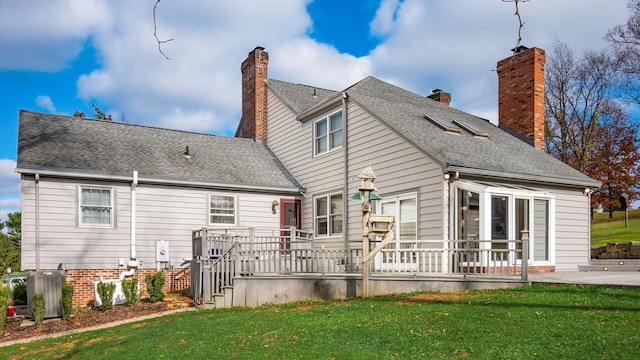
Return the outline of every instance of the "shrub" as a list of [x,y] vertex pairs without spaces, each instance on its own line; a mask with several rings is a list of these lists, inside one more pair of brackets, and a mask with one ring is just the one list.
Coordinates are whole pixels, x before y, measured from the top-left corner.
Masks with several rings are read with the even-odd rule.
[[16,285],[15,283],[13,290],[12,289],[12,294],[14,305],[23,305],[27,303],[27,287],[26,283],[17,283]]
[[8,286],[4,286],[0,284],[0,333],[5,330],[4,329],[7,315],[7,307],[9,300],[9,298],[10,290]]
[[74,289],[72,285],[68,284],[64,284],[62,287],[62,292],[60,302],[60,308],[62,313],[63,319],[67,321],[70,320],[70,316],[73,310],[73,295]]
[[164,300],[164,295],[163,288],[165,280],[162,272],[161,271],[154,274],[146,274],[145,280],[146,280],[147,289],[149,293],[149,300],[152,302],[156,302]]
[[33,310],[35,325],[37,326],[43,323],[44,319],[45,309],[45,301],[44,294],[39,293],[33,295],[32,301],[33,305]]
[[137,303],[139,301],[138,280],[136,276],[131,278],[122,280],[122,289],[125,296],[125,304],[130,305]]
[[102,308],[107,311],[113,307],[113,295],[115,291],[116,285],[114,282],[109,283],[99,282],[97,286],[98,294],[102,302]]

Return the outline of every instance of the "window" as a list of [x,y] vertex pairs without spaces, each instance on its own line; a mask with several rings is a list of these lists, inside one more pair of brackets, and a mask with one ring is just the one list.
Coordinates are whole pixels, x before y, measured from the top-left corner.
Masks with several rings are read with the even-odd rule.
[[386,197],[381,201],[381,206],[382,214],[394,215],[396,224],[395,229],[396,232],[395,239],[400,240],[416,240],[417,236],[417,208],[416,193],[403,195]]
[[315,228],[316,236],[322,237],[323,236],[333,236],[342,234],[342,227],[343,205],[342,194],[334,194],[318,197],[315,200]]
[[229,195],[217,195],[213,194],[209,196],[209,223],[213,225],[237,225],[236,217],[237,213],[236,208],[236,200],[235,196]]
[[84,226],[113,227],[113,188],[80,187],[80,199],[79,203],[80,207],[79,215],[80,219],[80,225]]
[[342,112],[340,111],[330,115],[315,122],[314,127],[314,155],[318,155],[329,152],[342,146],[342,131],[343,127]]
[[[518,253],[515,259],[519,261],[526,258],[532,264],[551,264],[555,261],[554,252],[555,245],[554,234],[555,224],[553,220],[555,212],[555,200],[553,196],[540,190],[519,185],[460,180],[456,182],[456,231],[455,238],[462,240],[493,240],[490,247],[487,243],[480,243],[480,248],[494,251],[492,260],[501,260],[501,253],[513,246],[512,240],[522,240],[526,235],[529,240],[529,254]],[[515,243],[515,249],[522,249],[521,243]]]

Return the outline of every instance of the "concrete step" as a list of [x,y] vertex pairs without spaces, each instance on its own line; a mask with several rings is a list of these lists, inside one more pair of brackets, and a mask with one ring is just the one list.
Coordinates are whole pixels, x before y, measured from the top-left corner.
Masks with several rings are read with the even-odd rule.
[[590,261],[588,265],[579,265],[578,267],[579,271],[600,271],[623,272],[640,272],[640,259],[618,259],[614,260],[612,259],[610,260],[594,260]]

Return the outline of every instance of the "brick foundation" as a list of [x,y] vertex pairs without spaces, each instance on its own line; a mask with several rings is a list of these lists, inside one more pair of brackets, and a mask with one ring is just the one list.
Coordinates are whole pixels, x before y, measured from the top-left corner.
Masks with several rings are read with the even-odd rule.
[[[67,271],[66,282],[74,287],[73,307],[81,307],[92,306],[94,302],[94,298],[93,281],[99,281],[101,275],[105,280],[118,278],[121,271],[114,269],[75,269]],[[190,287],[190,269],[174,269],[172,273],[171,269],[162,271],[165,277],[164,292],[167,293],[174,291],[182,291]],[[145,279],[146,274],[152,274],[156,273],[156,269],[140,269],[134,274],[138,279],[141,291],[141,298],[148,297],[147,289]]]

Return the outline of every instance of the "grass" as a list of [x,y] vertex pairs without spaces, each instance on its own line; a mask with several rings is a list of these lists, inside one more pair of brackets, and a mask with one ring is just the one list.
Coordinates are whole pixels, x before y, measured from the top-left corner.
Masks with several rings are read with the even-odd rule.
[[625,215],[624,211],[617,211],[613,213],[613,218],[609,220],[609,213],[606,212],[598,214],[594,214],[594,219],[592,220],[591,239],[591,248],[603,246],[609,243],[627,243],[630,241],[640,241],[640,209],[634,210],[629,210],[629,226],[625,228]]
[[0,359],[53,359],[60,358],[89,359],[156,358],[179,359],[229,358],[250,359],[452,359],[460,358],[487,359],[577,359],[639,359],[640,352],[640,291],[636,289],[593,287],[536,285],[531,287],[485,291],[472,291],[455,294],[423,294],[340,301],[309,302],[254,308],[213,309],[180,313],[106,329],[0,348]]

